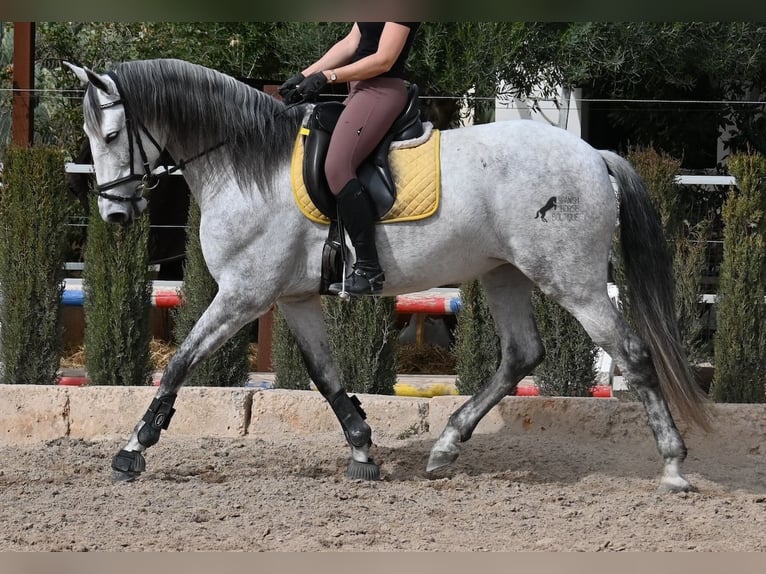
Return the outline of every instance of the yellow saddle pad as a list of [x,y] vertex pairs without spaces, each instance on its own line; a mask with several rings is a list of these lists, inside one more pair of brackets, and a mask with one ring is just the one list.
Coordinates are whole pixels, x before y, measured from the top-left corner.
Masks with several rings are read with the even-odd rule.
[[[417,146],[392,149],[389,153],[389,162],[392,174],[397,190],[397,196],[391,209],[380,221],[385,223],[417,220],[429,217],[436,212],[439,204],[440,188],[439,148],[440,136],[439,130],[433,129],[427,141]],[[291,166],[291,174],[294,198],[300,210],[306,217],[315,222],[329,224],[330,220],[315,206],[308,193],[303,177],[304,138],[305,134],[303,128],[296,139]]]

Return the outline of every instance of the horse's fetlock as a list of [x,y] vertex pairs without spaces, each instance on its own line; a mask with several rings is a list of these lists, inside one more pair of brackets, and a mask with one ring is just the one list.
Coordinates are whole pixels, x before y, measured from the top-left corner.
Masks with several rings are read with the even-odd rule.
[[348,442],[353,446],[358,448],[370,445],[372,433],[371,428],[366,423],[362,423],[359,428],[351,428],[345,429],[345,434]]
[[460,442],[467,442],[471,437],[474,429],[460,423],[460,409],[451,415],[448,420],[447,426],[445,431],[451,428],[453,441],[455,438]]
[[342,389],[329,398],[329,402],[341,425],[348,442],[352,445],[357,448],[366,446],[370,444],[372,432],[368,424],[364,422],[366,418],[366,414],[362,408],[359,399],[355,396],[349,396]]

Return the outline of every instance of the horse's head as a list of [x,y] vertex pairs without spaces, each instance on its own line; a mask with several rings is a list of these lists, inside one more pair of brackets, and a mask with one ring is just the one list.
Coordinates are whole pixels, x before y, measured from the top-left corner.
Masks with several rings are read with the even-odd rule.
[[156,178],[150,173],[163,149],[142,123],[133,118],[116,82],[116,76],[110,74],[100,75],[88,69],[64,62],[77,76],[87,88],[83,104],[84,118],[84,130],[90,143],[97,184],[99,213],[104,220],[111,223],[129,224],[146,209],[147,201],[143,196],[144,191],[156,186]]

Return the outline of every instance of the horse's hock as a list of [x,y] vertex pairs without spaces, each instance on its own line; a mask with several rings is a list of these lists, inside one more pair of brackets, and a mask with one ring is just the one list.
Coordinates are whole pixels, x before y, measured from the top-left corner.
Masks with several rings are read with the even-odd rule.
[[[0,403],[0,444],[13,445],[43,442],[64,437],[91,441],[121,439],[157,391],[155,387],[73,387],[26,385],[2,385],[3,399]],[[236,388],[186,387],[176,401],[177,411],[167,432],[170,437],[262,437],[277,433],[303,435],[336,431],[343,440],[335,418],[324,398],[316,391],[262,390]],[[551,397],[506,397],[480,422],[475,434],[500,432],[513,434],[536,433],[589,436],[609,442],[622,439],[652,442],[642,405],[637,402],[603,399]],[[435,439],[441,431],[449,416],[468,398],[464,396],[408,397],[359,394],[374,436],[407,437],[418,435]],[[712,408],[715,430],[710,436],[688,428],[679,420],[679,425],[692,450],[697,441],[719,441],[730,449],[752,454],[766,440],[766,407],[758,404],[714,404]]]

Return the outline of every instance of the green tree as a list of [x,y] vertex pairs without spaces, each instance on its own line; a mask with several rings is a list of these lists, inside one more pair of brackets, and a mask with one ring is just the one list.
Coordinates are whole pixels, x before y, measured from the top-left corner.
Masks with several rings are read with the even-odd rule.
[[55,382],[61,354],[63,326],[61,318],[61,298],[63,290],[65,238],[64,229],[68,214],[61,166],[64,156],[61,149],[42,146],[27,148],[9,146],[5,153],[5,162],[0,189],[0,326],[0,379],[3,383],[50,384]]
[[370,393],[392,395],[396,381],[396,353],[397,335],[395,309],[395,301],[393,297],[352,297],[348,302],[335,297],[326,297],[323,302],[332,352],[339,370],[341,383],[348,392]]
[[141,40],[136,49],[137,57],[141,59],[164,57],[178,58],[216,69],[224,73],[240,78],[249,78],[274,79],[279,77],[281,58],[274,39],[283,27],[281,23],[267,22],[149,22],[136,25],[138,35]]
[[[84,344],[86,369],[91,383],[98,385],[150,385],[153,367],[150,354],[151,335],[149,321],[152,287],[148,271],[148,248],[149,222],[147,217],[140,218],[131,226],[116,226],[107,223],[99,217],[91,217],[89,221],[85,257],[86,264],[83,273],[85,328]],[[98,213],[96,199],[91,199],[91,212]]]
[[272,361],[275,374],[275,388],[309,390],[311,379],[298,346],[277,306],[274,314],[272,354]]
[[[218,292],[218,286],[209,272],[203,256],[199,238],[200,209],[196,201],[190,201],[184,279],[183,303],[174,313],[174,336],[179,343],[183,341]],[[218,386],[227,387],[244,386],[248,378],[249,370],[248,348],[250,340],[251,328],[245,327],[221,347],[206,359],[199,363],[188,379],[187,384],[194,386]]]
[[272,30],[273,34],[267,40],[274,48],[274,74],[273,79],[286,78],[302,70],[322,56],[327,49],[349,32],[350,24],[341,22],[282,22]]
[[[12,119],[12,73],[13,51],[12,22],[0,22],[0,150],[4,151],[6,147],[10,142]],[[3,159],[2,154],[0,152],[0,163]]]
[[[706,266],[707,242],[710,236],[712,214],[698,221],[694,221],[685,202],[685,190],[674,180],[680,171],[680,161],[665,153],[658,152],[651,148],[633,147],[627,156],[645,182],[661,220],[661,224],[673,255],[674,273],[676,287],[675,304],[682,344],[690,361],[700,361],[709,353],[705,339],[704,324],[701,318],[703,305],[700,301],[702,276]],[[625,298],[625,307],[629,308],[629,298]]]
[[718,402],[743,402],[747,403],[766,402],[766,304],[766,217],[766,160],[758,154],[737,154],[731,158],[731,169],[737,179],[737,188],[731,191],[724,205],[724,255],[717,301],[717,328],[715,336],[715,372],[711,390],[712,397]]
[[136,46],[140,43],[133,24],[117,22],[41,22],[36,25],[35,65],[35,87],[40,91],[36,96],[35,119],[35,141],[52,142],[64,146],[73,158],[78,153],[80,143],[83,139],[80,85],[74,74],[62,65],[63,60],[86,66],[100,72],[105,71],[113,63],[137,58]]
[[[551,63],[556,70],[555,81],[564,85],[583,87],[586,98],[610,100],[618,98],[621,102],[600,101],[597,108],[606,109],[611,128],[622,138],[623,144],[649,146],[678,158],[691,167],[713,167],[716,142],[720,130],[736,122],[740,133],[727,139],[734,150],[744,150],[748,146],[764,152],[763,103],[744,105],[738,101],[759,101],[754,95],[762,93],[766,85],[766,29],[758,23],[734,22],[579,22],[566,25],[551,24],[550,42],[558,46],[559,57]],[[671,102],[684,99],[684,104]]]
[[418,83],[425,98],[423,106],[423,116],[442,129],[459,126],[466,118],[460,116],[461,99],[465,98],[468,110],[472,115],[475,123],[485,123],[492,120],[494,115],[494,99],[501,85],[507,94],[527,94],[541,74],[541,62],[525,43],[525,28],[518,23],[504,22],[426,22],[421,27],[408,64],[412,80]]
[[590,396],[590,389],[594,384],[596,374],[595,363],[598,349],[579,322],[556,302],[544,296],[539,290],[535,288],[532,298],[536,321],[546,353],[543,361],[534,371],[535,382],[542,395],[554,396],[585,397]]
[[500,345],[494,321],[491,315],[485,294],[478,280],[473,280],[460,285],[461,309],[458,315],[455,333],[454,351],[456,362],[455,368],[457,377],[456,386],[460,394],[473,395],[484,386],[497,370],[500,360]]
[[[739,133],[728,137],[733,150],[764,149],[764,107],[757,96],[766,88],[766,28],[757,23],[731,22],[425,22],[409,59],[410,78],[421,86],[424,116],[441,128],[459,126],[460,99],[464,97],[477,122],[491,120],[491,102],[495,95],[525,97],[542,88],[544,97],[562,98],[558,86],[567,90],[581,86],[590,99],[654,100],[658,103],[600,102],[596,108],[607,109],[611,130],[633,145],[649,145],[687,162],[709,161],[709,153],[698,142],[709,141],[713,147],[719,130],[737,126]],[[140,57],[178,57],[207,65],[235,76],[279,80],[303,68],[349,30],[347,23],[286,22],[68,23],[39,24],[37,55],[39,67],[50,74],[49,83],[60,89],[78,88],[73,75],[61,69],[60,60],[67,59],[101,70],[118,61]],[[66,130],[56,117],[79,106],[65,93],[58,111],[50,110],[50,128],[47,120],[39,127],[64,141],[80,127],[73,114]],[[756,104],[669,104],[660,100],[745,100]]]

